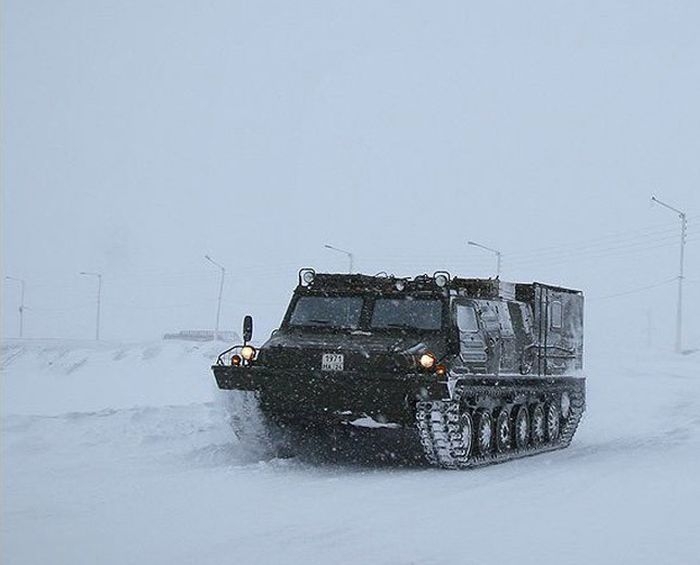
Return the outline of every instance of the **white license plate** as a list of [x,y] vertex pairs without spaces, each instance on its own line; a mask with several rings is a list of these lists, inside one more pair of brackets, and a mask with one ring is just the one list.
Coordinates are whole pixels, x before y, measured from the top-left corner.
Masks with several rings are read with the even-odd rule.
[[344,354],[326,353],[322,354],[322,362],[321,369],[324,371],[344,371]]

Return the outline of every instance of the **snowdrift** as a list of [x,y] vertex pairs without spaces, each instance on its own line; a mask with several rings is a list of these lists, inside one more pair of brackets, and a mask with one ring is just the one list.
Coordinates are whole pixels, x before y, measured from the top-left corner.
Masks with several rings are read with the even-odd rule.
[[518,563],[523,564],[698,563],[700,542],[700,354],[679,357],[655,352],[590,354],[587,362],[588,410],[570,449],[471,472],[451,472],[428,468],[401,468],[270,459],[233,439],[209,367],[220,345],[165,341],[145,344],[102,344],[61,341],[7,341],[2,347],[2,561],[9,563],[358,563]]
[[89,341],[45,340],[9,340],[2,345],[2,402],[3,414],[51,414],[142,406],[158,406],[212,401],[214,388],[209,367],[226,344],[208,342],[200,343],[169,340],[144,343],[112,343]]

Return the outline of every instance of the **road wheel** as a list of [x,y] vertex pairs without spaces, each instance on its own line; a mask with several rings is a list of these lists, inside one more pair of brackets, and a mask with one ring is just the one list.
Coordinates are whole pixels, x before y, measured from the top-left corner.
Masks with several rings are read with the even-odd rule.
[[522,405],[517,408],[514,425],[515,446],[520,450],[527,448],[528,442],[530,435],[530,423],[528,413],[526,406]]
[[534,445],[539,445],[545,442],[546,436],[545,414],[541,404],[536,404],[532,411],[531,422],[532,441]]
[[488,455],[492,449],[494,432],[493,427],[493,420],[490,414],[487,410],[483,410],[478,413],[476,436],[478,453],[483,456]]
[[503,453],[509,451],[512,446],[512,438],[510,420],[507,409],[503,408],[499,411],[496,421],[496,448],[499,453]]
[[462,464],[466,463],[470,456],[472,451],[474,434],[473,420],[470,411],[464,408],[460,416],[459,424],[461,437],[455,442],[454,452],[455,456],[459,459]]
[[568,419],[571,412],[571,400],[568,392],[562,392],[561,401],[561,415],[564,420]]
[[559,440],[560,432],[560,409],[557,401],[553,401],[548,404],[546,418],[546,422],[547,438],[550,443],[555,443]]

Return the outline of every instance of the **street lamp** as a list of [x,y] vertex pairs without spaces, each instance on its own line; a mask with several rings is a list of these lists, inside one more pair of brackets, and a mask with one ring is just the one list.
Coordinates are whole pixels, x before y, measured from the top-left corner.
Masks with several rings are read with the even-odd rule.
[[338,248],[328,244],[325,244],[324,247],[331,250],[345,254],[348,257],[349,261],[349,274],[352,274],[353,270],[353,260],[354,258],[352,253],[348,251]]
[[489,251],[495,254],[497,258],[497,277],[500,278],[501,270],[501,263],[502,253],[498,250],[482,245],[473,241],[468,241],[467,244],[473,246]]
[[678,280],[678,293],[677,302],[676,325],[676,340],[675,349],[677,353],[681,353],[682,349],[682,301],[684,273],[684,249],[686,241],[687,219],[685,213],[661,201],[652,195],[651,201],[674,212],[678,215],[681,222],[680,241],[680,262]]
[[98,340],[100,339],[100,321],[101,299],[102,275],[101,273],[91,272],[81,272],[78,274],[85,276],[92,276],[97,277],[98,281],[97,298],[96,322],[96,326],[95,339]]
[[204,255],[205,259],[220,269],[221,273],[218,300],[216,319],[215,332],[215,340],[219,340],[219,331],[220,315],[222,299],[224,285],[225,273],[225,268],[221,265],[212,259],[209,255]]
[[25,280],[9,276],[4,277],[8,280],[19,282],[21,286],[21,293],[19,311],[19,337],[22,338],[23,336],[23,316],[24,308],[25,286]]

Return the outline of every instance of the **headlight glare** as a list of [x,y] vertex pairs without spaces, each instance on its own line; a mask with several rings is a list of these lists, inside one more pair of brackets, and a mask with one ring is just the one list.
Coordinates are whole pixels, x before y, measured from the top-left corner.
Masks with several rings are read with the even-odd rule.
[[241,355],[245,360],[249,362],[253,360],[255,358],[256,352],[255,348],[249,345],[245,345],[241,350]]
[[422,354],[419,360],[421,367],[428,370],[433,368],[436,363],[436,358],[432,353],[428,352],[423,354]]

